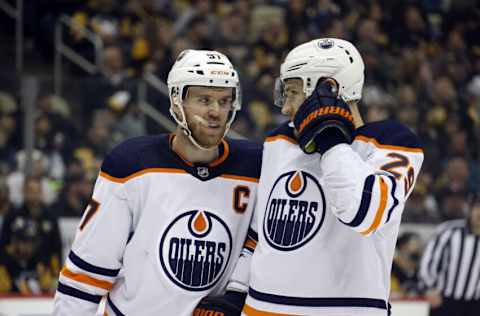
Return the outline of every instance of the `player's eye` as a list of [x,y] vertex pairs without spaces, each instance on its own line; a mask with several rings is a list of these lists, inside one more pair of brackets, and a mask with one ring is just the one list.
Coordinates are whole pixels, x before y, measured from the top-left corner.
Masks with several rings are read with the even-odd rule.
[[218,101],[219,105],[222,107],[227,107],[231,106],[232,102],[233,99],[230,97],[226,97],[228,98],[223,98]]
[[202,104],[207,105],[210,103],[210,98],[206,96],[202,96],[198,97],[197,101]]
[[295,97],[299,94],[297,90],[294,90],[290,89],[285,92],[285,97],[289,98],[293,98]]

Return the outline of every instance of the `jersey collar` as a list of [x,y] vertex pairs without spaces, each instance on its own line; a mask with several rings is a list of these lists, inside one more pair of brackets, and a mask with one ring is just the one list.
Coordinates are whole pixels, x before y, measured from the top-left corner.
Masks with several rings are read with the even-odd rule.
[[216,159],[208,163],[194,163],[189,161],[179,153],[174,150],[172,145],[175,137],[176,137],[174,133],[170,133],[168,139],[169,148],[171,152],[174,156],[182,165],[184,169],[195,177],[203,181],[205,181],[215,177],[221,173],[221,166],[227,159],[230,153],[230,148],[228,143],[224,138],[219,145],[219,157]]

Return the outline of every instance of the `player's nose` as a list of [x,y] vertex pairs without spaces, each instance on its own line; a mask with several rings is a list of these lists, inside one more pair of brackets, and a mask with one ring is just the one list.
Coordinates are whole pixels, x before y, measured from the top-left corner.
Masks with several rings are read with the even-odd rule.
[[220,111],[220,106],[217,100],[213,100],[209,105],[208,110],[209,114],[211,114],[218,115]]
[[281,110],[281,112],[283,115],[290,116],[290,115],[292,111],[292,107],[287,101],[283,106]]
[[221,112],[219,108],[217,108],[209,107],[208,112],[207,110],[207,115],[210,120],[219,120],[221,115]]

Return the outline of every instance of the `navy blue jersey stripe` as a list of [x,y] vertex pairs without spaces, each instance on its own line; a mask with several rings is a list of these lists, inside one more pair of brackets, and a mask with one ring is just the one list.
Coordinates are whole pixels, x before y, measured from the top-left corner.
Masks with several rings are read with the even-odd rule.
[[343,224],[353,227],[357,227],[362,223],[366,216],[368,212],[370,205],[373,185],[375,181],[375,175],[369,175],[365,180],[363,192],[359,209],[356,215],[352,221],[348,223],[340,220]]
[[254,229],[249,228],[248,231],[247,236],[252,239],[256,241],[258,241],[258,233],[253,230]]
[[296,137],[294,133],[294,128],[290,126],[290,122],[288,121],[286,121],[279,126],[270,131],[267,132],[266,137],[272,137],[280,135],[283,135],[293,139],[296,139]]
[[367,298],[332,297],[322,297],[318,298],[312,297],[294,297],[277,295],[259,292],[249,287],[249,295],[253,298],[257,300],[272,303],[286,305],[318,307],[361,307],[387,309],[387,302],[381,299]]
[[77,289],[66,285],[59,282],[58,285],[57,289],[60,293],[74,297],[94,303],[98,304],[103,296],[90,294]]
[[245,249],[251,252],[252,253],[253,253],[255,249],[251,247],[247,246],[244,246],[244,250]]
[[391,176],[388,176],[392,183],[391,194],[391,196],[393,200],[393,204],[389,210],[388,213],[386,223],[388,223],[390,219],[392,213],[395,208],[399,203],[398,199],[395,197],[396,185],[397,185],[396,182],[395,178]]
[[99,267],[91,264],[85,261],[78,256],[72,251],[70,251],[68,258],[78,267],[86,271],[106,276],[113,277],[117,276],[120,270],[121,269],[111,269]]
[[114,304],[110,298],[109,294],[108,296],[107,294],[107,300],[109,305],[116,315],[117,316],[124,316],[126,315],[122,313]]
[[[163,148],[168,148],[167,135],[157,135],[153,136],[142,136],[129,139],[116,146],[111,152],[106,155],[100,170],[115,178],[123,178],[149,167],[149,162],[154,161],[158,162],[161,157],[160,152]],[[167,168],[177,167],[165,162],[161,167]],[[158,164],[157,162],[156,167],[160,167]]]
[[423,147],[417,135],[416,135],[405,125],[394,119],[387,120],[368,123],[357,129],[354,136],[364,136],[370,138],[374,138],[380,145],[389,145],[398,146],[416,149],[422,149]]

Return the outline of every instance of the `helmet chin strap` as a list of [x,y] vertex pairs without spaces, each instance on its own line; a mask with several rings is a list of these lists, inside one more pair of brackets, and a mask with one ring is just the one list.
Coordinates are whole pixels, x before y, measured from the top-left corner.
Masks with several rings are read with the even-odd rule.
[[[194,138],[189,128],[188,129],[188,125],[186,122],[186,128],[182,128],[183,132],[184,132],[192,143],[198,148],[202,150],[209,150],[214,148],[219,145],[215,145],[210,147],[206,147],[199,144]],[[235,116],[235,112],[237,111],[233,111],[232,116],[226,124],[225,130],[222,139],[225,137]],[[200,124],[204,126],[208,127],[208,122],[204,119],[198,115],[194,115],[193,118],[195,120]]]
[[[201,150],[209,150],[216,146],[209,147],[206,147],[199,144],[195,139],[192,134],[191,130],[189,129],[185,114],[181,105],[176,105],[176,103],[170,107],[170,112],[172,116],[175,120],[181,129],[185,136],[187,136],[191,143],[196,147]],[[173,110],[173,106],[177,106],[181,114],[182,118],[180,120],[177,115]],[[198,122],[198,117],[197,120]]]
[[[216,147],[217,145],[212,146],[208,147],[200,145],[195,139],[191,131],[188,126],[188,123],[185,122],[185,128],[182,128],[183,131],[187,136],[192,143],[198,148],[202,150],[210,150]],[[193,118],[195,120],[200,124],[204,126],[208,127],[208,122],[204,119],[198,115],[194,115]]]
[[[201,150],[210,150],[214,148],[219,145],[215,145],[210,147],[206,147],[199,144],[194,138],[192,134],[188,134],[187,136],[189,139],[194,145],[196,147]],[[185,134],[185,130],[184,128],[184,132]]]

